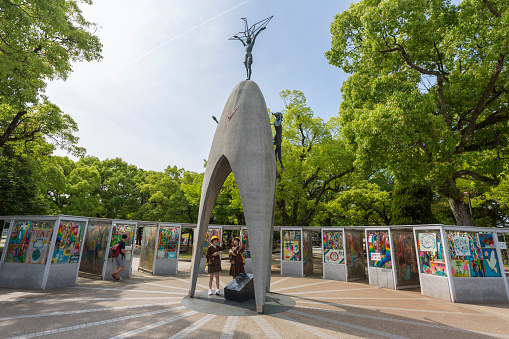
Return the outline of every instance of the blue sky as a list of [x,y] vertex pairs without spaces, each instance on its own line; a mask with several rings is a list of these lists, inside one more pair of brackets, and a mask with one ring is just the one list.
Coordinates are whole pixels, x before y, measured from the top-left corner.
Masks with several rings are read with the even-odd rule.
[[339,69],[328,64],[324,54],[330,47],[330,25],[335,15],[348,8],[350,1],[326,0],[315,1],[261,0],[143,0],[95,0],[92,6],[83,6],[85,17],[102,27],[98,33],[103,45],[103,61],[77,64],[67,81],[54,81],[49,84],[47,92],[50,99],[76,120],[79,126],[80,146],[87,148],[87,154],[103,159],[118,157],[143,169],[161,171],[169,165],[200,172],[204,170],[203,159],[207,159],[216,125],[211,116],[219,116],[231,91],[237,83],[245,79],[243,60],[244,49],[240,42],[226,39],[244,28],[241,17],[246,17],[251,24],[274,14],[266,30],[259,35],[253,50],[252,78],[262,90],[268,107],[273,110],[280,110],[284,107],[278,93],[286,89],[303,91],[315,114],[326,120],[338,114],[341,97],[340,86],[347,76]]

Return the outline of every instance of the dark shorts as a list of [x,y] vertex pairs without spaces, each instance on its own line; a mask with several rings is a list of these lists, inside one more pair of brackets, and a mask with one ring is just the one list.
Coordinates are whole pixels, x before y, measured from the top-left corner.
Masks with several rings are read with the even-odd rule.
[[124,256],[120,254],[120,255],[116,257],[116,266],[119,267],[124,267],[125,265],[125,261],[123,257]]

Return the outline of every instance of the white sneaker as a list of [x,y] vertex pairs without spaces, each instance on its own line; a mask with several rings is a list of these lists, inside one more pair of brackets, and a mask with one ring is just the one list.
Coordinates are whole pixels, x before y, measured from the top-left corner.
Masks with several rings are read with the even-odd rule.
[[216,295],[220,295],[220,291],[218,288],[215,293]]
[[212,289],[209,289],[208,291],[208,295],[212,295],[213,293]]

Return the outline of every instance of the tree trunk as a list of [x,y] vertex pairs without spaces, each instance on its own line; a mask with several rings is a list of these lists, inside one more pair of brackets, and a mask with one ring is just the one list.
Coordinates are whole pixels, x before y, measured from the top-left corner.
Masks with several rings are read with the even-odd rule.
[[3,147],[18,125],[21,119],[27,112],[28,111],[19,111],[13,119],[7,128],[3,135],[0,136],[0,147]]
[[449,202],[450,206],[455,218],[457,226],[475,226],[475,225],[473,221],[468,214],[467,209],[466,209],[462,199],[461,198],[457,199],[449,198]]

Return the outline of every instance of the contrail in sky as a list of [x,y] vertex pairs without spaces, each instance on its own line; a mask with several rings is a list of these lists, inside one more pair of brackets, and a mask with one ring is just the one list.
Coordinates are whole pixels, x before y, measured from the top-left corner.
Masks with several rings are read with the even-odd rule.
[[156,47],[143,54],[117,69],[117,71],[126,67],[138,61],[148,55],[161,48],[171,42],[192,31],[204,25],[233,10],[250,1],[252,0],[246,0],[235,6],[209,19],[196,26],[195,26],[176,36],[170,39]]

